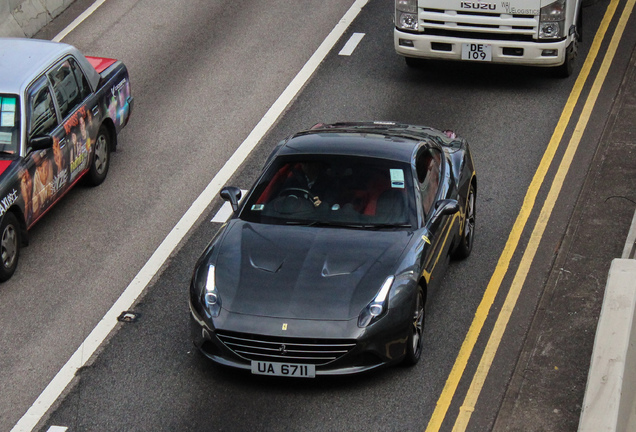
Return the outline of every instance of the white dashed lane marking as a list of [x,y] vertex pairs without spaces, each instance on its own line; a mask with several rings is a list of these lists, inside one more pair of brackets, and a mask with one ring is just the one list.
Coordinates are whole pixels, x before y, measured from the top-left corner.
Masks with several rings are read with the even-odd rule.
[[350,56],[356,48],[362,39],[365,35],[365,33],[353,33],[348,41],[339,53],[339,55],[346,56]]
[[[211,220],[211,222],[221,223],[225,223],[229,219],[233,212],[231,207],[231,203],[225,202],[216,214]],[[242,193],[242,197],[245,197],[247,190],[241,190]]]

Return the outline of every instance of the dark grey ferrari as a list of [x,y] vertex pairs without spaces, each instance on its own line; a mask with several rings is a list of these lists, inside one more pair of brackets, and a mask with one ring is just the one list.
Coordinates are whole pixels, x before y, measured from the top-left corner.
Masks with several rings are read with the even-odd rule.
[[449,257],[461,259],[471,254],[475,227],[476,174],[467,142],[449,131],[389,122],[357,123],[318,124],[281,142],[268,158],[264,170],[243,201],[240,189],[226,186],[220,195],[233,206],[234,215],[216,234],[196,264],[190,288],[191,332],[195,346],[207,357],[219,364],[250,370],[255,374],[302,377],[356,373],[395,363],[417,364],[423,348],[424,305],[428,291],[440,280]]

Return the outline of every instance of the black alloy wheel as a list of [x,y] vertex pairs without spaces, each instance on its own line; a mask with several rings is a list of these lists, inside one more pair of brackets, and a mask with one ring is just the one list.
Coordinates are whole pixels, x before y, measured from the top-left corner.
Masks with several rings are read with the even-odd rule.
[[406,345],[406,354],[402,364],[408,366],[413,366],[417,364],[421,356],[423,347],[424,313],[424,295],[422,287],[418,286],[417,296],[412,316],[412,320]]
[[453,259],[464,259],[470,256],[474,241],[476,213],[476,195],[474,185],[471,183],[468,194],[464,219],[464,228],[459,243],[453,253]]

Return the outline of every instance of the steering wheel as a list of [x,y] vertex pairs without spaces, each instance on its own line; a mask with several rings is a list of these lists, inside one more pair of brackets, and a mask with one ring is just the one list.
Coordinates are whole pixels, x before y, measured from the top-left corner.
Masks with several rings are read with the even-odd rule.
[[293,196],[297,198],[303,198],[309,201],[313,204],[313,194],[307,189],[302,188],[298,187],[290,187],[283,190],[279,193],[279,197],[288,196]]
[[290,187],[283,190],[279,193],[277,198],[274,202],[274,208],[278,213],[285,214],[301,213],[304,212],[311,211],[315,208],[314,203],[313,196],[309,190],[297,187]]

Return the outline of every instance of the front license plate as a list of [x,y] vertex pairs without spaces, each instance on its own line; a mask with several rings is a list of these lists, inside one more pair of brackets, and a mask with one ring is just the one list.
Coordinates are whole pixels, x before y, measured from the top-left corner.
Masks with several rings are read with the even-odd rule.
[[470,43],[463,43],[462,46],[462,60],[485,61],[492,61],[492,49],[491,45],[486,44]]
[[315,365],[307,365],[271,362],[253,361],[251,363],[251,372],[254,374],[278,376],[313,378],[315,377]]

